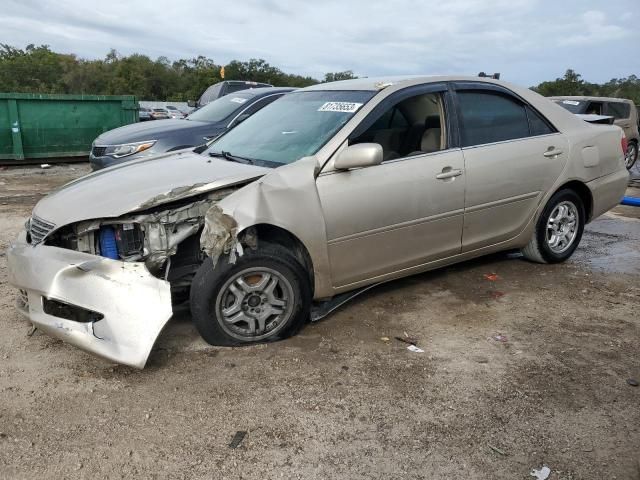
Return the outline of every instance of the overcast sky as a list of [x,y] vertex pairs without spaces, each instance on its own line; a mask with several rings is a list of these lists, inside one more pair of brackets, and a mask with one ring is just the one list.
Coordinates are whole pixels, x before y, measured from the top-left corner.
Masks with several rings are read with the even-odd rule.
[[226,0],[106,0],[99,2],[91,0],[0,0],[0,42],[23,48],[30,43],[50,45],[54,51],[74,53],[86,58],[103,58],[112,47],[122,54],[141,53],[154,57],[189,58],[204,54],[221,64],[235,59],[263,58],[288,73],[297,73],[321,78],[325,72],[352,70],[359,75],[476,73],[480,71],[501,72],[503,79],[528,86],[561,76],[567,68],[573,68],[590,81],[597,82],[640,73],[638,68],[640,0],[386,0]]

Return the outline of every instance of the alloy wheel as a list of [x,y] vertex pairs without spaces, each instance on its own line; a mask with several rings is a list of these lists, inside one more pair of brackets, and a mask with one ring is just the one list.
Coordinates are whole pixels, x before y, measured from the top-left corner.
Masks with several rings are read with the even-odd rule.
[[563,201],[554,208],[547,222],[546,235],[547,244],[553,253],[560,254],[569,249],[575,240],[578,230],[579,217],[578,210],[575,204],[569,201]]
[[216,301],[216,314],[222,328],[230,335],[238,339],[256,341],[276,334],[287,322],[292,314],[294,303],[294,297],[292,285],[281,273],[269,268],[249,268],[235,274],[225,282],[218,294]]
[[625,165],[627,169],[630,169],[634,164],[637,158],[638,152],[638,148],[635,143],[631,142],[628,146],[625,155]]

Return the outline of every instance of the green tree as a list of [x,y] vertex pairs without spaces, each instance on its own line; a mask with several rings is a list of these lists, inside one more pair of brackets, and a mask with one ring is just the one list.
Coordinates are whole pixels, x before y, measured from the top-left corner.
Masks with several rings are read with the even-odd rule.
[[343,80],[347,80],[359,78],[354,75],[353,71],[348,70],[346,71],[338,72],[326,73],[324,78],[323,83]]

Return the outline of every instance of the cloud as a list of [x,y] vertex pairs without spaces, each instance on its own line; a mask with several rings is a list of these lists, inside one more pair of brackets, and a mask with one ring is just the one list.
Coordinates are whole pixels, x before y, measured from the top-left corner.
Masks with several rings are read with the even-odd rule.
[[583,13],[581,17],[582,22],[573,28],[580,31],[559,40],[561,45],[578,46],[585,46],[624,39],[625,37],[630,36],[632,32],[620,26],[608,22],[607,15],[601,11],[591,10]]
[[101,58],[113,47],[122,54],[141,53],[153,57],[188,58],[203,54],[222,64],[234,59],[262,58],[286,71],[321,77],[325,72],[351,69],[361,75],[440,73],[476,73],[480,71],[501,71],[504,77],[526,85],[561,75],[566,68],[577,68],[587,78],[597,75],[608,77],[630,75],[629,64],[620,54],[620,40],[640,44],[640,35],[630,22],[621,22],[622,13],[637,8],[636,0],[616,0],[603,6],[598,0],[423,0],[389,0],[385,2],[330,0],[311,2],[304,0],[247,0],[243,2],[196,0],[111,0],[105,3],[94,0],[60,0],[56,2],[29,0],[3,0],[3,13],[0,17],[0,42],[22,47],[29,43],[48,44],[55,50],[75,53],[82,57]]

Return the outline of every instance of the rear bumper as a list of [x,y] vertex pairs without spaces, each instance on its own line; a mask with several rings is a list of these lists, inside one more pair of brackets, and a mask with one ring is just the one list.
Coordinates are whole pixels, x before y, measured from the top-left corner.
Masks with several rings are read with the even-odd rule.
[[595,219],[602,214],[618,205],[623,197],[629,182],[629,173],[625,168],[608,175],[599,178],[587,183],[587,185],[592,194],[593,202],[593,206],[591,220]]
[[[169,284],[151,275],[143,263],[118,261],[79,252],[43,245],[32,246],[26,243],[24,231],[17,241],[8,248],[7,255],[10,283],[23,291],[18,300],[18,307],[38,329],[77,347],[114,362],[142,369],[159,334],[172,315],[171,297]],[[99,313],[104,317],[99,320],[77,321],[58,317],[45,312],[44,299],[56,300],[77,308]]]

